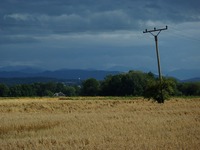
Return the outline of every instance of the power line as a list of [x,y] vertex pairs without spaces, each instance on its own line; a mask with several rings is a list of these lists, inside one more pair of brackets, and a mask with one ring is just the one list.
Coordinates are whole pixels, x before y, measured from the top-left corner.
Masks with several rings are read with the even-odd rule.
[[[179,28],[176,28],[172,26],[172,27],[169,28],[172,29],[171,35],[173,36],[177,36],[176,37],[184,39],[193,41],[198,42],[200,42],[200,39],[196,38],[192,36],[188,36],[192,34],[185,34],[183,33],[187,31],[180,30]],[[170,34],[170,33],[171,32],[167,33]]]

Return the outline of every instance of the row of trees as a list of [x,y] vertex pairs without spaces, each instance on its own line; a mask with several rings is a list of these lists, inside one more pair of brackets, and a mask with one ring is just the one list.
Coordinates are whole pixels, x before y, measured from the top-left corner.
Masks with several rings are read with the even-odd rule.
[[76,86],[66,86],[62,83],[48,82],[50,83],[40,83],[26,84],[22,84],[9,87],[4,84],[0,84],[0,96],[3,97],[29,97],[38,96],[40,97],[45,96],[53,96],[55,93],[60,92],[61,92],[68,96],[74,96],[79,95],[80,88]]
[[163,99],[165,99],[170,96],[179,96],[183,95],[188,96],[200,96],[200,82],[192,83],[181,83],[176,80],[172,78],[164,78],[161,85],[158,79],[151,73],[146,73],[135,71],[130,71],[127,73],[107,76],[103,81],[97,81],[96,79],[92,78],[83,81],[81,86],[67,86],[62,83],[56,83],[54,82],[44,83],[22,84],[8,87],[4,84],[0,84],[0,96],[5,97],[9,96],[12,97],[35,96],[53,96],[57,92],[61,92],[68,96],[80,96],[78,95],[87,96],[98,96],[96,95],[103,96],[143,96],[147,98],[152,98],[156,100],[160,100],[160,96],[162,93]]
[[82,83],[81,94],[87,96],[94,96],[98,95],[103,96],[143,96],[146,98],[152,98],[159,101],[161,99],[166,99],[170,96],[200,96],[200,82],[192,82],[188,83],[180,82],[177,80],[173,78],[163,78],[162,83],[161,83],[155,75],[150,72],[151,73],[145,73],[137,71],[129,71],[128,73],[120,74],[112,76],[108,76],[102,81],[98,81],[92,78],[86,80]]
[[121,74],[116,75],[112,76],[111,75],[106,77],[103,81],[99,82],[96,80],[92,78],[87,80],[83,82],[82,87],[82,94],[85,95],[93,95],[112,96],[141,96],[144,94],[145,86],[146,86],[149,79],[154,79],[153,74],[147,74],[140,72],[130,71],[129,73]]

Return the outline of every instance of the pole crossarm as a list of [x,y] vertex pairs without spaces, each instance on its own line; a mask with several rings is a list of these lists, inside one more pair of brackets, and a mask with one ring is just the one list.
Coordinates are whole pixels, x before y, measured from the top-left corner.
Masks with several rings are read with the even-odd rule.
[[147,28],[144,32],[143,30],[143,33],[151,33],[152,35],[152,32],[156,32],[159,31],[157,35],[163,30],[167,30],[168,28],[168,26],[164,27],[166,28],[157,29],[155,28],[152,30],[147,30]]

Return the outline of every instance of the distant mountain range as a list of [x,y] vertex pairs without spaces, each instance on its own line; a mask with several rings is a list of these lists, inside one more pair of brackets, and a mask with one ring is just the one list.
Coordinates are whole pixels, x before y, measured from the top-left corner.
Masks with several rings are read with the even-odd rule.
[[17,69],[13,67],[13,71],[11,68],[0,68],[0,78],[24,78],[43,77],[49,78],[64,79],[75,79],[84,80],[90,78],[94,78],[98,80],[102,80],[108,75],[113,75],[118,74],[121,72],[119,71],[113,71],[95,70],[90,70],[72,69],[64,69],[52,71],[46,71],[41,69],[33,68],[25,68],[21,67]]
[[0,68],[0,72],[14,72],[29,73],[39,73],[45,71],[45,69],[40,68],[36,67],[22,66],[5,66],[7,67],[2,67]]
[[[18,78],[26,78],[26,79],[23,80],[25,81],[29,80],[27,78],[31,78],[32,78],[32,81],[43,80],[47,81],[64,80],[84,80],[90,78],[94,78],[98,80],[103,80],[106,76],[110,75],[114,75],[127,71],[121,71],[101,70],[94,70],[90,69],[86,70],[80,69],[63,69],[52,71],[34,67],[20,66],[10,66],[8,67],[4,67],[0,68],[0,79],[1,77],[0,83],[5,77],[5,79]],[[187,82],[193,82],[200,81],[200,70],[191,70],[182,69],[178,70],[175,70],[167,73],[165,76],[175,77],[176,78],[180,81]]]
[[171,76],[176,78],[180,80],[185,80],[196,79],[200,78],[200,69],[176,69],[178,70],[171,71],[166,74],[167,76]]

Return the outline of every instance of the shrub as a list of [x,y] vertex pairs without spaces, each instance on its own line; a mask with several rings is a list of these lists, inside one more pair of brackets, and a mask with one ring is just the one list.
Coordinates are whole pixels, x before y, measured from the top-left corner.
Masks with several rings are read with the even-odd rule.
[[164,100],[169,99],[170,96],[174,94],[176,86],[176,85],[173,81],[169,79],[167,80],[168,79],[163,79],[161,83],[159,80],[150,80],[147,84],[144,94],[144,98],[153,99],[159,103],[164,103]]

